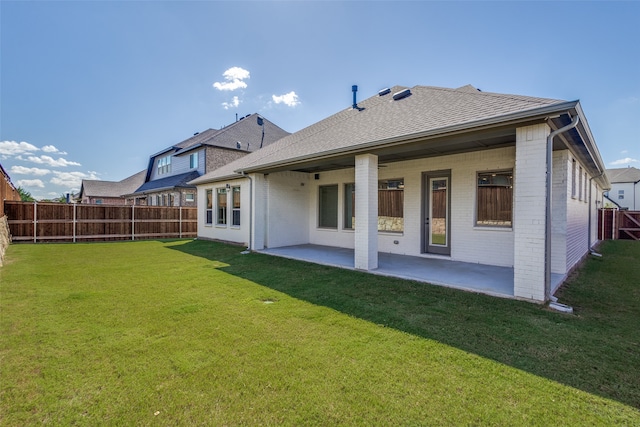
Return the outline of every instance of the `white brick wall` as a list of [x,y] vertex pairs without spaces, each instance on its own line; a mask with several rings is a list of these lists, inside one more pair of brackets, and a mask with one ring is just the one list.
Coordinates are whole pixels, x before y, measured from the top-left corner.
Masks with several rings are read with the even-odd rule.
[[[245,178],[233,180],[225,182],[201,185],[197,186],[197,195],[198,205],[197,216],[198,226],[197,235],[201,238],[221,240],[248,245],[249,239],[249,226],[250,222],[249,211],[250,198],[249,189],[249,180]],[[216,220],[216,188],[225,188],[228,183],[230,187],[241,186],[240,227],[231,226],[231,207],[232,205],[231,192],[227,193],[228,219],[228,224],[223,226],[215,224]],[[213,224],[205,224],[206,218],[206,189],[213,189]]]
[[545,301],[545,237],[546,195],[546,139],[550,132],[549,127],[545,124],[539,124],[516,129],[516,165],[514,191],[514,295],[519,297],[541,301]]
[[355,237],[355,253],[354,264],[356,269],[369,270],[378,268],[378,174],[378,157],[370,154],[356,156],[355,179],[356,186],[355,199],[355,216],[356,220]]
[[[422,172],[450,169],[452,174],[451,181],[451,254],[450,259],[485,264],[513,267],[513,233],[511,228],[475,227],[476,176],[479,171],[501,170],[514,168],[515,147],[506,147],[497,149],[392,163],[378,169],[378,180],[404,178],[405,185],[404,204],[404,216],[405,228],[403,233],[378,232],[378,250],[384,252],[420,256],[429,256],[422,253],[421,219],[422,205]],[[354,248],[355,231],[343,229],[344,195],[344,184],[355,182],[355,169],[321,172],[317,181],[312,174],[309,183],[309,242],[315,244],[350,248]],[[318,186],[338,184],[339,193],[338,204],[338,230],[319,229],[317,224],[318,200]]]
[[265,247],[277,247],[309,243],[309,215],[313,215],[309,207],[310,194],[309,175],[304,173],[294,172],[281,172],[270,174],[266,178],[268,192],[267,209],[267,229]]

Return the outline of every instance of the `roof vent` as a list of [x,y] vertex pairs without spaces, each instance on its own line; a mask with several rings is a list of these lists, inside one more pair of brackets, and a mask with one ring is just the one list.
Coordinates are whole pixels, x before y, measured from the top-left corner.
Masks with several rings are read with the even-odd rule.
[[410,89],[407,89],[400,91],[393,94],[393,100],[399,100],[411,95],[411,93]]
[[241,142],[239,141],[236,142],[236,147],[237,149],[241,149]]
[[378,93],[379,96],[383,96],[391,92],[391,90],[390,88],[387,88],[380,90]]
[[192,135],[195,136],[199,134],[199,132],[196,132]]

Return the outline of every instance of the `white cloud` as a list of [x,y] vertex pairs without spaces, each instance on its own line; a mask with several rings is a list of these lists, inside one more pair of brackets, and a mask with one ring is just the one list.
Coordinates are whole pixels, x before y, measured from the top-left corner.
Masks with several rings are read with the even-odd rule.
[[222,105],[226,111],[227,109],[238,107],[240,103],[239,98],[236,96],[234,96],[231,102],[223,102]]
[[80,187],[83,179],[92,179],[90,180],[98,179],[98,177],[95,173],[91,172],[87,174],[83,172],[67,172],[53,171],[54,177],[50,181],[50,183],[57,185],[75,189]]
[[632,158],[627,157],[622,159],[621,159],[610,162],[610,165],[624,165],[632,163],[636,163],[640,161],[639,160]]
[[239,67],[232,67],[224,72],[223,75],[225,82],[214,82],[213,85],[214,88],[221,91],[231,91],[239,89],[243,89],[247,87],[247,84],[243,81],[250,78],[250,72]]
[[11,169],[11,173],[16,174],[30,175],[43,176],[48,174],[52,172],[48,169],[34,168],[29,168],[21,166],[12,166]]
[[272,95],[273,103],[274,101],[277,105],[278,104],[282,103],[290,107],[294,107],[300,104],[300,102],[298,99],[298,95],[293,91],[283,95],[278,96],[276,95]]
[[58,150],[55,146],[51,145],[46,145],[46,146],[41,147],[42,151],[49,153],[57,153],[61,155],[67,155],[68,153]]
[[628,152],[628,150],[623,150],[619,153],[623,154],[627,154]]
[[34,156],[30,156],[25,160],[35,163],[40,164],[44,164],[53,167],[81,166],[81,164],[76,162],[65,160],[67,159],[61,158],[55,159],[49,156],[43,155],[38,157]]
[[35,179],[31,180],[18,180],[17,183],[18,186],[23,188],[28,187],[35,187],[44,188],[44,183],[39,179]]
[[29,143],[23,141],[19,143],[15,141],[0,141],[0,154],[5,155],[12,156],[16,156],[22,154],[34,152],[39,150],[37,147]]

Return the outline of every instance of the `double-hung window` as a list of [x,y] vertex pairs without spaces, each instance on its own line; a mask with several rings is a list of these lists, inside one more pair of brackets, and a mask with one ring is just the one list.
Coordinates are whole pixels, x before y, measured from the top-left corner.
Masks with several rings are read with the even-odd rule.
[[217,188],[217,198],[216,202],[217,210],[217,216],[216,225],[227,225],[227,192],[226,188]]
[[195,153],[190,154],[189,159],[190,165],[190,169],[197,169],[198,165],[198,152],[193,152]]
[[513,170],[506,171],[482,172],[477,174],[477,198],[476,225],[481,226],[508,227],[512,227],[513,187]]
[[240,186],[232,187],[232,226],[240,226],[240,201],[241,203],[240,194],[240,188]]
[[167,174],[171,172],[171,156],[169,155],[170,156],[165,156],[161,158],[158,160],[157,169],[157,174],[160,175]]
[[213,196],[212,191],[213,190],[210,189],[206,190],[206,204],[205,215],[206,221],[205,219],[205,224],[211,225],[213,221],[212,222],[213,204]]

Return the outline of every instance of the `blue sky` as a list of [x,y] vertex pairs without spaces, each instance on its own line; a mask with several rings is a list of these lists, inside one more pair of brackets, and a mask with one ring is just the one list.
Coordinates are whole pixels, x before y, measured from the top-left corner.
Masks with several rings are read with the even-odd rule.
[[352,105],[351,85],[358,84],[360,100],[373,95],[383,87],[424,85],[456,88],[469,83],[487,92],[509,93],[568,100],[580,99],[606,167],[640,166],[640,2],[266,2],[169,2],[165,1],[45,2],[16,2],[0,1],[1,52],[0,57],[0,162],[16,185],[22,186],[40,200],[79,190],[81,179],[120,180],[146,168],[150,155],[208,128],[219,128],[235,121],[236,114],[259,113],[291,133]]

